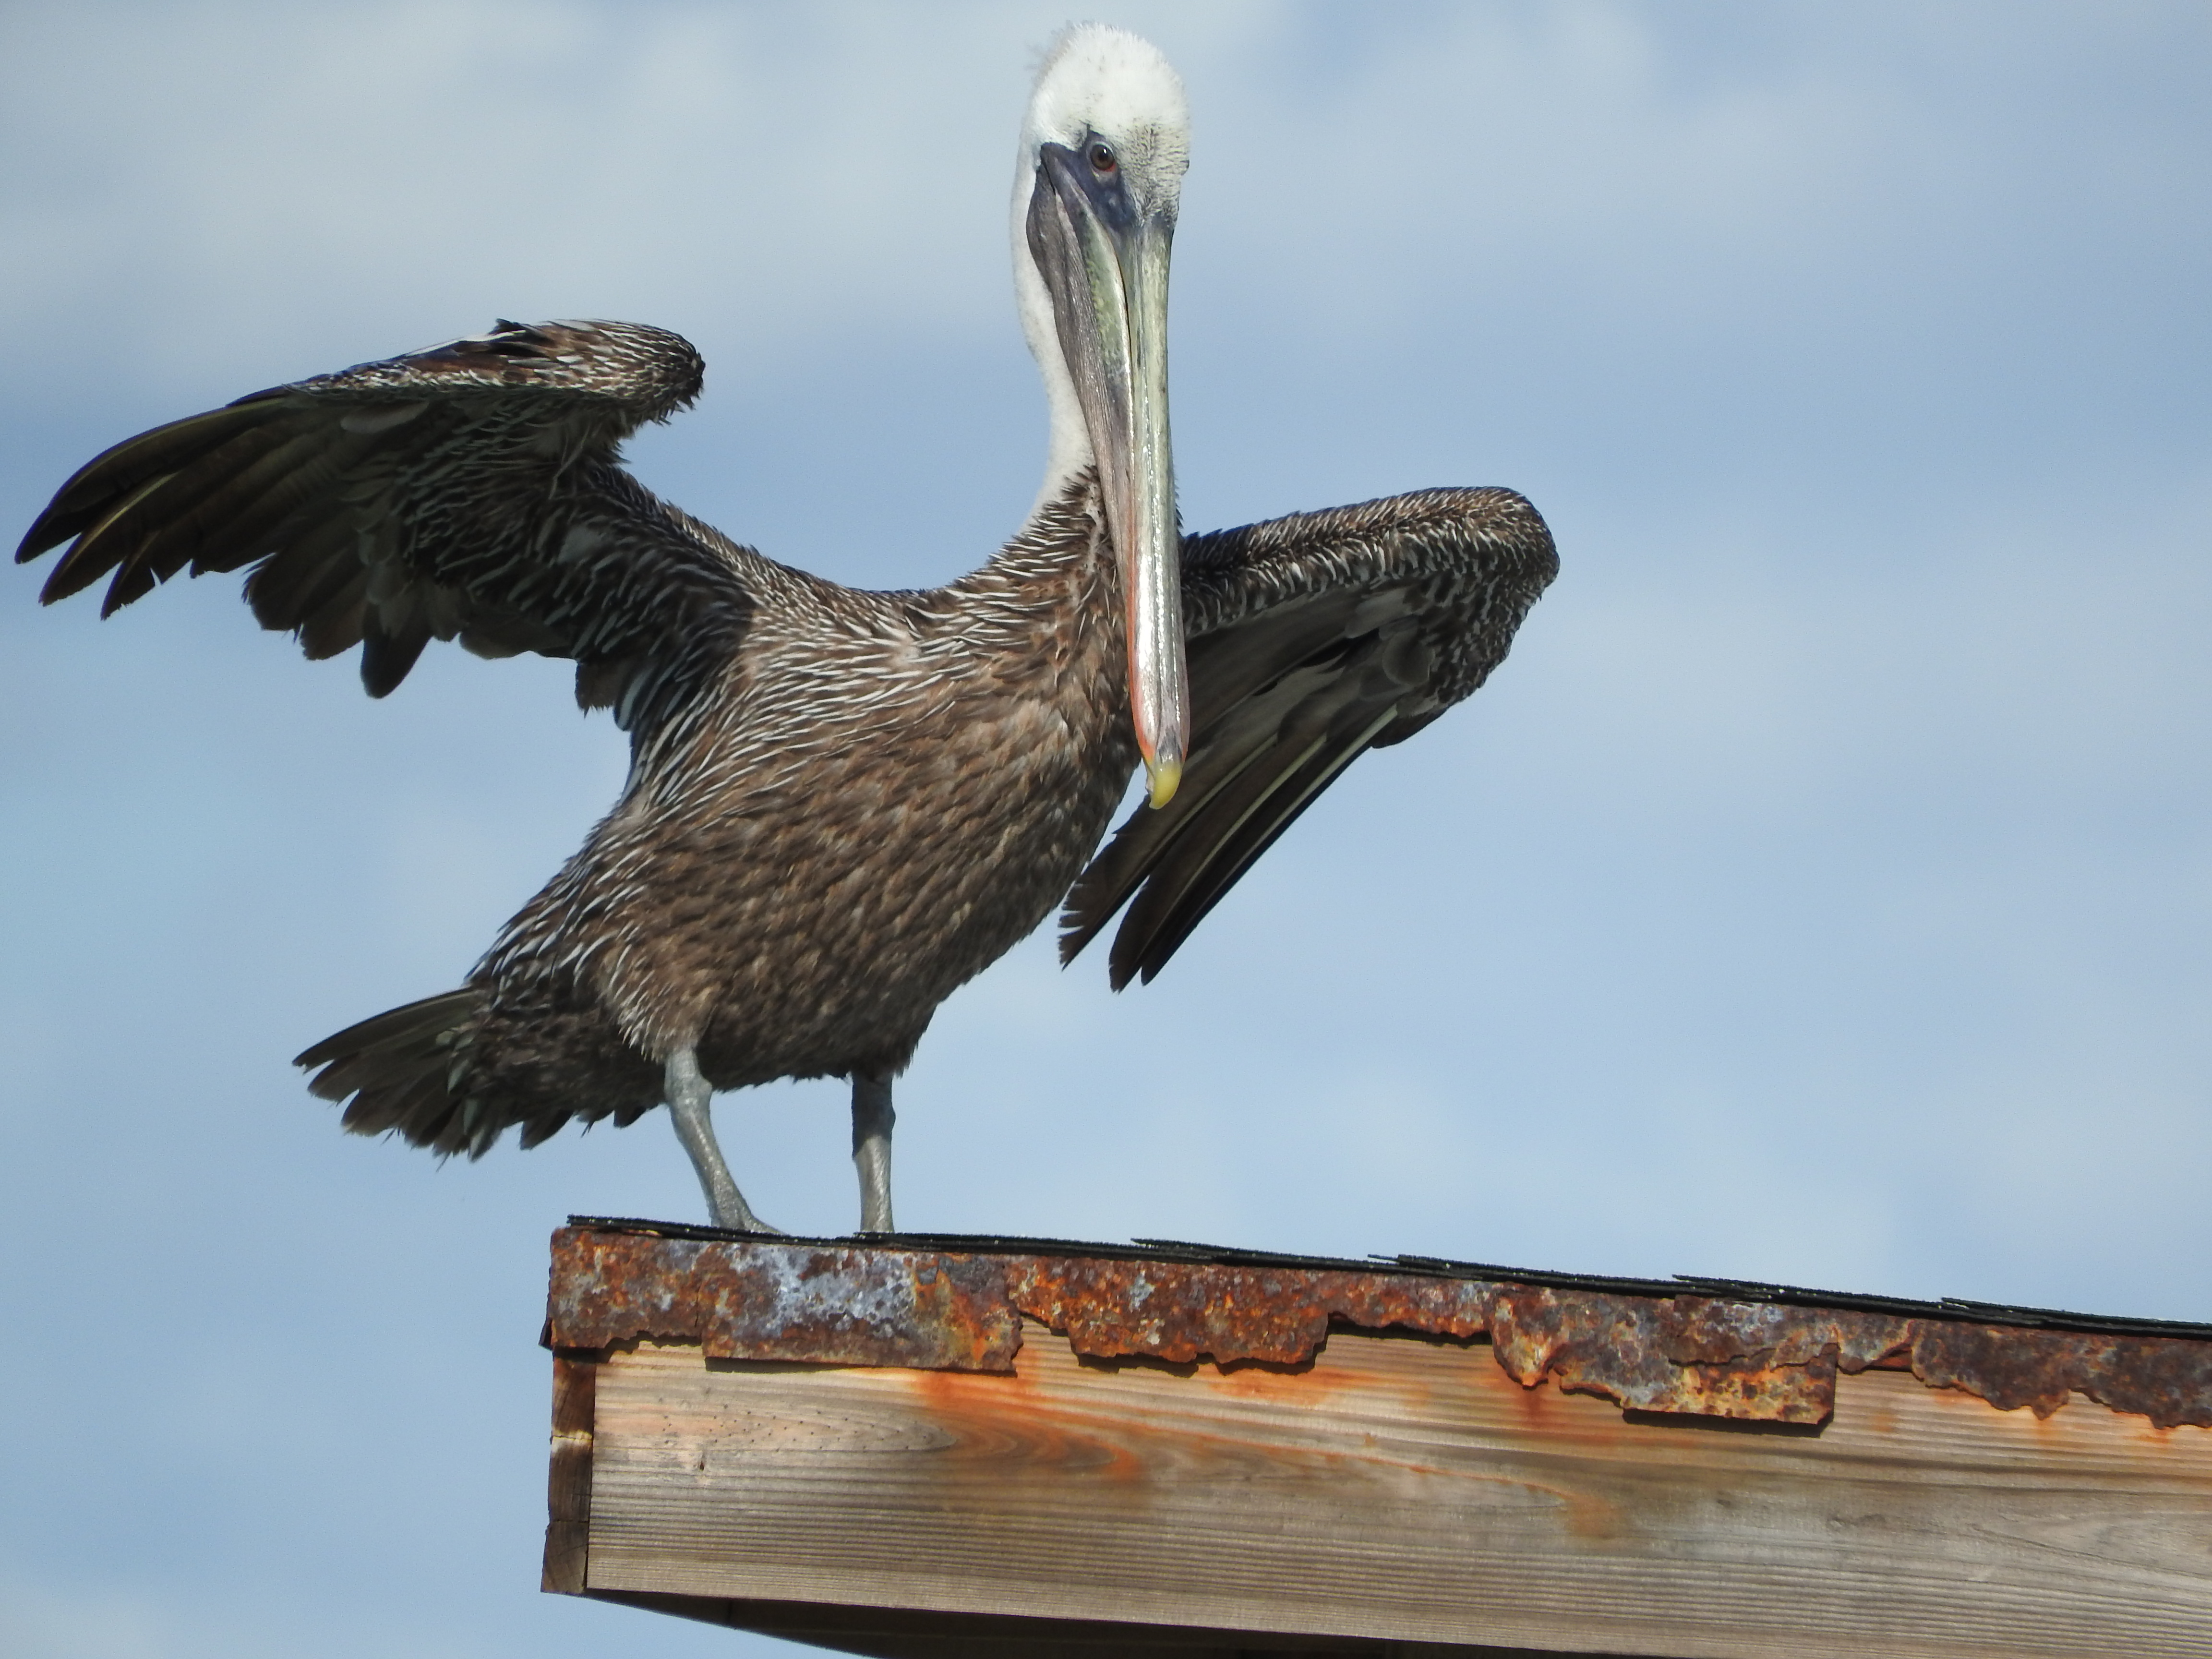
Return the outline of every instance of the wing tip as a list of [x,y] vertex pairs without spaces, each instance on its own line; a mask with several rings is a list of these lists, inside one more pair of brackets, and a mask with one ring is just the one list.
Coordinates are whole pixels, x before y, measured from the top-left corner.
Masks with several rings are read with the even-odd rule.
[[54,508],[51,504],[33,522],[19,543],[12,561],[18,565],[28,563],[41,556],[70,538],[67,532],[51,529],[50,521],[56,516]]

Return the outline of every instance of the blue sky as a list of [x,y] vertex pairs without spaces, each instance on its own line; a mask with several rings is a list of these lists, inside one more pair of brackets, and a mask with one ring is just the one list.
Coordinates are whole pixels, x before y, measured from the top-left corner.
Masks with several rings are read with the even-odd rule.
[[[1433,484],[1511,483],[1550,518],[1564,568],[1491,688],[1411,744],[1363,761],[1218,910],[1155,986],[1112,997],[1099,959],[1060,972],[1038,939],[950,1001],[900,1091],[899,1215],[908,1226],[1428,1254],[1623,1273],[1691,1272],[2212,1320],[2212,663],[2211,15],[2196,4],[1108,7],[1164,46],[1188,82],[1196,135],[1174,271],[1175,422],[1186,521],[1198,528]],[[560,665],[433,655],[387,703],[252,627],[230,581],[179,582],[105,624],[89,598],[40,611],[35,569],[0,576],[0,1304],[20,1342],[5,1392],[19,1432],[0,1501],[0,1648],[30,1659],[585,1653],[648,1637],[670,1653],[784,1650],[536,1594],[547,1366],[535,1346],[546,1234],[570,1211],[698,1218],[697,1188],[661,1118],[465,1165],[340,1135],[287,1059],[350,1019],[451,985],[614,795],[620,737],[574,711]],[[1008,303],[1007,169],[1032,56],[1063,15],[1028,4],[915,9],[441,2],[434,5],[0,8],[0,519],[20,528],[74,466],[119,437],[251,390],[480,328],[495,317],[616,316],[679,329],[710,364],[703,406],[634,447],[646,483],[771,555],[867,586],[934,582],[980,562],[1020,520],[1042,459],[1042,404]],[[842,1231],[854,1212],[841,1089],[822,1083],[723,1097],[718,1116],[750,1197],[786,1227]]]

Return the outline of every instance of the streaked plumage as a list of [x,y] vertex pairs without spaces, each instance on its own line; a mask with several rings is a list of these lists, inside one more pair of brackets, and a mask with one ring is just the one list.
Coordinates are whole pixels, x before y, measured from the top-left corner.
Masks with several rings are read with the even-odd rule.
[[[1115,985],[1154,974],[1250,862],[1361,751],[1405,738],[1481,684],[1556,567],[1541,519],[1509,490],[1437,490],[1183,539],[1180,593],[1188,650],[1190,752],[1165,806],[1139,808],[1086,870],[1134,767],[1124,501],[1103,483],[1095,399],[1073,410],[1075,374],[1031,305],[1024,313],[1054,398],[1054,472],[1024,530],[981,570],[935,591],[860,592],[780,565],[659,501],[620,467],[620,441],[696,397],[701,360],[674,334],[617,323],[500,324],[490,334],[263,392],[118,445],[72,477],[25,538],[19,559],[71,542],[44,589],[49,603],[106,579],[106,615],[175,574],[240,570],[257,619],[323,659],[360,645],[366,689],[392,691],[433,638],[495,657],[528,650],[574,659],[579,703],[610,708],[633,744],[624,793],[574,858],[506,928],[459,990],[376,1017],[307,1050],[317,1094],[348,1102],[345,1127],[479,1156],[511,1125],[532,1146],[574,1118],[629,1122],[667,1099],[699,1160],[678,1095],[718,1088],[827,1074],[854,1078],[858,1156],[864,1100],[880,1094],[881,1200],[863,1219],[888,1226],[889,1079],[905,1066],[939,1003],[1066,901],[1065,957],[1129,907],[1110,957]],[[1115,133],[1099,199],[1175,204],[1171,188],[1138,171],[1142,133]],[[1069,36],[1054,64],[1092,51],[1109,94],[1129,97],[1130,38],[1094,29]],[[1083,226],[1084,200],[1059,210],[1044,161],[1025,151],[1040,212]],[[719,1196],[701,1162],[718,1218],[750,1225],[750,1211]],[[1049,64],[1030,120],[1048,116]]]

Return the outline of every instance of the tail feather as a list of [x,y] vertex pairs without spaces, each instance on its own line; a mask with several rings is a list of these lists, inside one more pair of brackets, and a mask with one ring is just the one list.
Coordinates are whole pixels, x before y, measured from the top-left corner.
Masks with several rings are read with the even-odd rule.
[[371,1136],[397,1130],[410,1144],[480,1158],[496,1139],[507,1119],[469,1096],[467,1051],[485,999],[482,989],[465,988],[403,1006],[365,1020],[316,1043],[296,1057],[295,1065],[321,1068],[309,1082],[310,1091],[323,1099],[348,1102],[342,1122],[347,1131]]
[[483,994],[475,988],[463,988],[404,1005],[357,1023],[310,1047],[295,1058],[294,1064],[304,1067],[318,1066],[416,1033],[435,1033],[459,1026],[475,1009]]

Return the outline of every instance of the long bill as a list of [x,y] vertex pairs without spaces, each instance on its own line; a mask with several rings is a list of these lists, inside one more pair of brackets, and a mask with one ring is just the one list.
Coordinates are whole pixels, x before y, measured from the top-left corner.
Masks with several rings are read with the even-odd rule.
[[1026,227],[1030,246],[1053,303],[1059,340],[1085,416],[1123,580],[1130,701],[1137,742],[1147,769],[1152,805],[1164,806],[1175,793],[1188,749],[1190,720],[1167,390],[1167,288],[1173,221],[1171,210],[1141,211],[1119,168],[1102,173],[1085,156],[1055,144],[1042,145]]

